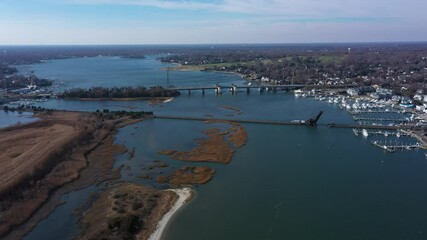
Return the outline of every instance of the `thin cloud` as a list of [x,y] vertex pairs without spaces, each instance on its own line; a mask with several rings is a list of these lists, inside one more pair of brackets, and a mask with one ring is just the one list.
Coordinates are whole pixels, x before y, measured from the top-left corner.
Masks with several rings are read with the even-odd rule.
[[412,14],[421,14],[421,9],[427,8],[427,3],[423,0],[413,0],[410,5],[404,0],[376,0],[378,1],[364,0],[353,1],[347,0],[325,0],[321,1],[317,0],[215,0],[210,2],[193,0],[65,0],[77,4],[97,4],[124,5],[145,6],[166,9],[199,10],[205,10],[230,13],[242,13],[254,15],[270,14],[277,15],[283,14],[287,17],[380,17],[392,17],[398,14],[406,14],[409,12]]

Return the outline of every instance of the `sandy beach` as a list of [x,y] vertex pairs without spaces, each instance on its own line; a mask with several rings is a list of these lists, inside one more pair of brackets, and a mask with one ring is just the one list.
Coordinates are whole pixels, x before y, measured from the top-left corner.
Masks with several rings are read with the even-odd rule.
[[163,234],[164,230],[172,217],[191,197],[192,195],[192,189],[191,189],[187,187],[186,188],[178,189],[170,189],[166,191],[171,191],[175,192],[178,196],[178,198],[175,203],[169,211],[163,217],[159,222],[155,231],[150,235],[149,240],[160,240]]

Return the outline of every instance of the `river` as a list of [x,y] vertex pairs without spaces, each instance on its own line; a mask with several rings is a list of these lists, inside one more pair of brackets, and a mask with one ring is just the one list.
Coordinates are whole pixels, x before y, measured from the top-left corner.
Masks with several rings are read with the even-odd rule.
[[[243,92],[235,95],[228,93],[221,95],[195,93],[176,97],[172,102],[154,106],[142,101],[115,102],[111,101],[92,101],[84,102],[61,100],[52,100],[39,105],[49,108],[90,111],[105,108],[123,110],[149,110],[162,115],[197,116],[213,116],[223,118],[278,120],[308,119],[320,111],[325,111],[317,127],[283,126],[244,124],[250,139],[245,146],[237,150],[230,164],[196,164],[216,168],[216,175],[208,184],[195,187],[196,197],[173,218],[165,234],[166,240],[195,239],[419,239],[427,239],[427,187],[427,162],[422,151],[412,151],[389,153],[379,150],[370,144],[370,140],[354,136],[351,129],[332,129],[324,125],[331,122],[342,123],[353,123],[351,115],[335,106],[313,99],[296,98],[290,93],[263,93],[253,92],[249,95]],[[225,128],[225,124],[209,124],[193,121],[154,119],[128,126],[120,130],[115,141],[135,150],[135,157],[130,160],[128,154],[118,155],[115,166],[125,165],[122,171],[122,180],[145,184],[160,188],[168,187],[150,180],[139,178],[156,159],[166,163],[170,167],[151,171],[153,175],[164,173],[188,164],[159,155],[159,151],[169,149],[188,150],[196,145],[194,139],[204,137],[200,131],[214,127]],[[59,89],[96,86],[159,85],[166,84],[166,65],[155,60],[156,56],[149,56],[144,59],[128,59],[113,57],[79,58],[55,60],[40,64],[20,66],[21,72],[33,72],[38,76],[52,79],[63,83]],[[59,207],[45,220],[41,222],[25,239],[68,239],[77,233],[76,217],[72,213],[97,187],[93,187],[68,194],[62,198],[66,203]],[[219,73],[170,71],[170,84],[179,86],[245,83],[240,77],[231,74]],[[241,110],[240,115],[222,106],[230,106]]]

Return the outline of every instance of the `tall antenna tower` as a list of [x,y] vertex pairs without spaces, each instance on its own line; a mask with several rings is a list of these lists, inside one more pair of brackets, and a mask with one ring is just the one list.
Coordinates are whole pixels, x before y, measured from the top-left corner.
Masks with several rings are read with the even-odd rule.
[[171,66],[170,64],[167,68],[167,83],[166,87],[170,87],[170,72]]

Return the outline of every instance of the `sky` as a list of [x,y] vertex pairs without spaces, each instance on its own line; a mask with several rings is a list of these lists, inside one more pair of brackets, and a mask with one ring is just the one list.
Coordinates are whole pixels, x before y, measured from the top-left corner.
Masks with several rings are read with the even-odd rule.
[[89,44],[210,44],[233,43],[312,43],[335,42],[384,42],[407,41],[427,41],[427,0],[0,0],[0,45],[70,45]]

